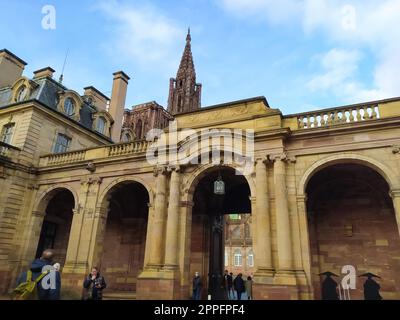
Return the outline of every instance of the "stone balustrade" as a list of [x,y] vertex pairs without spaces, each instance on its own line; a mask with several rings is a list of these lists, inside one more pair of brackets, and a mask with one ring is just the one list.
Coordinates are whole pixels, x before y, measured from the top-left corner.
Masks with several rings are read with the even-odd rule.
[[307,129],[324,127],[328,127],[341,124],[349,123],[362,122],[380,118],[380,114],[378,105],[367,105],[365,106],[359,106],[339,108],[328,109],[320,111],[314,112],[304,113],[297,116],[298,124],[299,129]]
[[96,159],[106,158],[132,154],[138,154],[146,152],[150,142],[144,141],[139,141],[135,142],[131,142],[127,143],[104,146],[100,147],[57,154],[53,154],[47,155],[40,157],[39,167],[54,166],[59,165],[68,164]]

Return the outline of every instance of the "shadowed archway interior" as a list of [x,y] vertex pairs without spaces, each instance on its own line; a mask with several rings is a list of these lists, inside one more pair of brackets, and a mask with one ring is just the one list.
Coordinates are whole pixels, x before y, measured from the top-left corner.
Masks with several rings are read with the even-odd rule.
[[119,292],[123,291],[136,292],[137,277],[143,268],[145,251],[146,236],[148,217],[148,209],[149,197],[148,192],[144,186],[137,182],[124,182],[119,184],[110,190],[109,210],[106,225],[101,263],[101,271],[105,277],[108,285],[109,292],[117,291]]
[[[217,284],[221,283],[224,266],[224,254],[225,250],[224,235],[224,215],[231,214],[251,214],[250,188],[246,179],[243,175],[237,175],[234,169],[227,167],[215,167],[202,174],[195,189],[193,198],[194,204],[192,215],[192,232],[190,268],[190,274],[193,275],[197,270],[203,276],[204,287],[201,297],[206,298],[207,294],[211,294],[213,299],[221,299],[225,298],[221,294],[217,292]],[[220,176],[225,184],[225,195],[216,195],[214,192],[214,183]]]
[[73,209],[75,206],[75,202],[73,194],[69,190],[60,188],[53,191],[54,195],[50,199],[47,205],[38,243],[36,254],[36,258],[40,257],[42,253],[45,249],[55,249],[55,255],[54,260],[64,266],[65,262],[69,238],[73,215]]
[[[394,212],[392,201],[389,195],[389,186],[382,176],[369,167],[358,164],[336,164],[323,169],[315,174],[310,180],[307,186],[308,201],[307,201],[311,256],[312,275],[315,298],[321,299],[321,278],[317,275],[323,272],[330,271],[341,276],[342,266],[351,265],[355,267],[358,275],[367,272],[371,272],[380,276],[381,292],[384,299],[398,298],[400,287],[400,253],[398,249],[400,244],[399,233]],[[350,290],[351,299],[364,299],[363,292],[363,284],[365,279],[357,277],[356,290]],[[341,277],[334,279],[340,284]]]

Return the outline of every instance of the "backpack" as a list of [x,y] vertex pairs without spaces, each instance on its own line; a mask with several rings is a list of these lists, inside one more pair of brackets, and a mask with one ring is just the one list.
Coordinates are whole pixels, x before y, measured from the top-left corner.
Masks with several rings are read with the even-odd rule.
[[36,287],[39,282],[50,272],[48,270],[47,272],[40,274],[33,282],[32,277],[32,272],[30,269],[27,273],[26,277],[26,281],[21,283],[13,290],[14,298],[14,299],[19,300],[28,300],[33,298],[36,291]]

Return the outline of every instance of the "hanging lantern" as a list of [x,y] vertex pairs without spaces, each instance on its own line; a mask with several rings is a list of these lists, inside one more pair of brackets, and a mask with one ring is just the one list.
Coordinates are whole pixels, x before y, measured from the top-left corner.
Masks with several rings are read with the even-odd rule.
[[219,177],[218,178],[214,183],[214,194],[219,195],[224,195],[225,193],[225,183],[222,179],[221,173],[219,173]]

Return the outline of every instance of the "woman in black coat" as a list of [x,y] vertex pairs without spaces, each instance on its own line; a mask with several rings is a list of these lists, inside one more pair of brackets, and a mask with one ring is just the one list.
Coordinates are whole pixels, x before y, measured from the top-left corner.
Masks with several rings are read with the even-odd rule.
[[101,276],[99,272],[97,267],[93,267],[91,272],[85,280],[83,286],[87,291],[86,299],[89,300],[102,300],[102,292],[106,287],[106,283],[103,276]]

